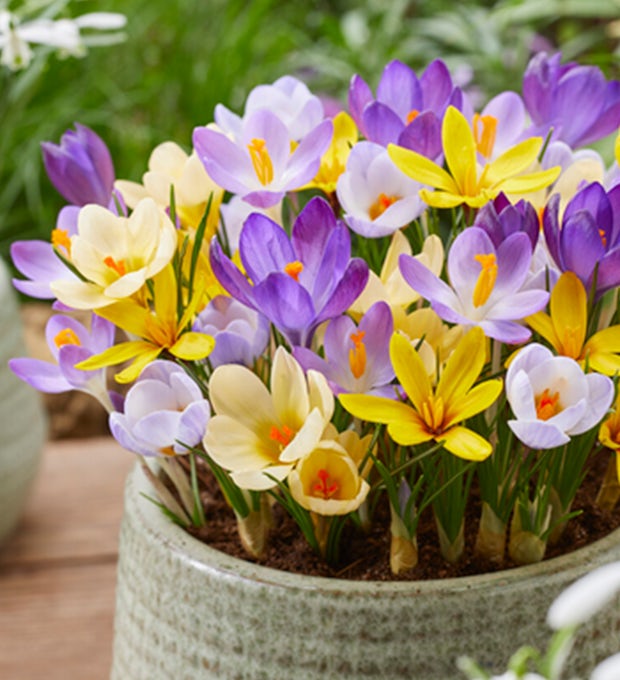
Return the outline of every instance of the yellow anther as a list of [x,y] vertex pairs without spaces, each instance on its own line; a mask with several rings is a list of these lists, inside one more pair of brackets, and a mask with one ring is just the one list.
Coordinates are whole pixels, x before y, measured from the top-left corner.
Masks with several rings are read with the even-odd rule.
[[76,333],[70,328],[65,328],[57,333],[54,339],[54,343],[59,350],[62,346],[69,345],[73,345],[80,346],[81,344],[80,340]]
[[497,278],[498,268],[495,254],[491,253],[487,254],[478,254],[473,257],[480,264],[482,268],[475,286],[472,298],[475,307],[480,307],[486,303],[492,292]]
[[474,114],[473,121],[473,133],[477,149],[482,156],[486,158],[490,158],[492,154],[495,142],[497,129],[498,121],[494,116]]
[[364,374],[366,366],[366,349],[363,340],[365,333],[364,331],[359,331],[356,333],[351,334],[350,338],[354,345],[354,347],[349,350],[349,360],[351,371],[355,378],[359,378]]
[[407,115],[406,120],[406,124],[408,125],[416,119],[420,112],[416,109],[412,109]]
[[559,401],[559,393],[557,392],[551,394],[547,387],[542,394],[536,396],[535,401],[537,417],[542,420],[547,420],[557,414],[561,409]]
[[274,172],[273,171],[273,165],[264,139],[257,138],[253,138],[247,146],[256,175],[260,182],[263,186],[267,185],[273,181]]
[[376,201],[370,206],[369,211],[370,220],[374,220],[384,213],[389,207],[401,198],[400,196],[388,196],[382,192],[378,197]]
[[434,434],[439,434],[441,433],[445,416],[445,406],[442,398],[431,394],[428,398],[422,405],[422,416],[429,430]]
[[63,247],[66,251],[67,255],[70,256],[71,254],[71,241],[67,231],[62,229],[53,229],[51,236],[51,242],[53,247],[57,249]]
[[298,281],[300,273],[302,272],[304,268],[303,264],[299,261],[294,261],[287,264],[284,268],[284,272],[296,281]]

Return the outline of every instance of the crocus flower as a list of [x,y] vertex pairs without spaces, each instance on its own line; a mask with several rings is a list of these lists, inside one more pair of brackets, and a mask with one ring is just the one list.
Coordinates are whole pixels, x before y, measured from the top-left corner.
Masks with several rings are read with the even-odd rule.
[[535,161],[542,145],[543,139],[539,137],[527,139],[510,148],[494,160],[480,168],[477,162],[477,149],[473,131],[463,114],[453,107],[449,107],[444,117],[442,128],[442,144],[448,171],[418,153],[399,146],[389,145],[388,150],[391,159],[406,175],[423,184],[436,188],[433,192],[423,189],[420,193],[423,200],[433,207],[446,208],[453,207],[464,203],[475,208],[480,207],[497,196],[501,191],[511,194],[524,194],[538,190],[551,184],[559,175],[559,168],[525,173]]
[[390,343],[390,355],[397,378],[410,401],[411,405],[395,400],[368,395],[342,394],[339,399],[345,409],[354,416],[367,421],[387,424],[390,437],[398,444],[410,446],[432,441],[441,442],[446,450],[463,459],[481,461],[492,453],[492,445],[478,434],[459,423],[484,410],[496,400],[503,386],[500,379],[492,379],[473,386],[484,366],[486,353],[484,333],[475,327],[463,337],[448,360],[434,389],[421,358],[408,340],[399,334],[394,334]]
[[429,158],[437,158],[441,153],[441,121],[448,105],[461,109],[463,105],[463,96],[461,90],[453,85],[451,76],[445,64],[440,60],[431,61],[419,79],[409,67],[398,60],[393,60],[385,67],[378,86],[376,99],[365,81],[358,75],[353,76],[349,90],[349,108],[352,116],[362,133],[368,140],[384,146],[394,143],[417,152]]
[[599,183],[593,183],[581,189],[567,205],[561,220],[559,213],[560,196],[551,196],[543,215],[544,234],[549,251],[557,266],[563,271],[573,271],[589,292],[595,281],[597,297],[620,284],[620,186],[616,186],[607,193]]
[[510,364],[506,377],[506,395],[515,416],[508,424],[518,439],[531,448],[538,449],[553,448],[568,443],[571,436],[586,432],[599,423],[609,408],[614,398],[614,385],[609,377],[596,373],[584,374],[578,363],[568,357],[556,356],[547,348],[534,342],[521,350]]
[[113,410],[107,390],[105,370],[84,371],[75,368],[76,364],[111,347],[114,341],[115,329],[113,324],[95,315],[92,316],[91,330],[86,329],[83,324],[70,317],[62,315],[55,315],[50,318],[46,325],[45,334],[54,362],[50,362],[31,358],[16,358],[9,360],[9,366],[16,375],[39,391],[47,393],[57,393],[74,390],[83,391],[97,398],[108,410]]
[[497,249],[488,234],[480,227],[470,227],[461,233],[452,244],[448,258],[447,268],[450,285],[440,279],[415,258],[403,255],[400,259],[400,270],[411,287],[431,302],[432,307],[441,318],[449,322],[469,326],[476,325],[481,327],[487,336],[503,342],[516,344],[527,341],[532,333],[518,321],[544,307],[550,295],[543,289],[521,290],[528,275],[532,253],[530,241],[527,235],[521,232],[510,234]]
[[117,441],[126,449],[142,456],[168,456],[187,453],[189,448],[199,445],[204,435],[210,415],[210,406],[197,384],[181,367],[170,361],[156,360],[149,364],[141,373],[137,382],[130,388],[125,399],[123,412],[113,412],[109,418],[110,430]]
[[345,212],[344,220],[353,231],[367,238],[378,238],[391,234],[420,216],[426,207],[418,195],[421,185],[409,179],[393,165],[385,149],[381,146],[370,142],[359,142],[350,153],[345,173],[340,176],[337,187],[338,199]]
[[395,376],[389,358],[388,344],[393,331],[392,316],[388,304],[378,301],[370,308],[357,325],[350,317],[344,315],[330,321],[326,329],[323,342],[325,359],[306,348],[296,347],[292,353],[306,371],[312,369],[324,374],[334,394],[346,392],[373,394],[389,397],[395,397],[394,387],[389,385]]
[[620,373],[620,325],[609,326],[593,334],[590,338],[586,339],[588,322],[587,315],[587,295],[583,285],[573,272],[564,272],[551,291],[550,302],[550,315],[541,311],[525,319],[531,328],[549,342],[555,351],[560,355],[569,357],[579,362],[582,367],[587,363],[590,369],[610,376]]
[[131,364],[115,376],[116,382],[125,383],[135,380],[146,365],[155,359],[164,351],[182,360],[194,361],[204,359],[214,348],[214,338],[199,332],[187,331],[187,327],[192,323],[198,306],[202,298],[202,290],[195,291],[191,299],[187,303],[180,320],[177,313],[178,295],[178,285],[171,266],[166,266],[153,280],[153,310],[144,306],[135,298],[128,298],[98,310],[98,314],[111,321],[118,327],[139,338],[118,344],[88,359],[80,364],[80,368],[91,369],[115,365],[131,360]]
[[473,114],[472,127],[477,152],[485,162],[496,158],[522,138],[526,122],[525,107],[521,98],[514,92],[507,91],[499,94],[489,101],[480,113]]
[[87,127],[76,123],[74,131],[69,129],[62,135],[60,145],[49,142],[42,142],[43,161],[50,180],[59,193],[72,205],[81,206],[92,203],[108,208],[111,203],[115,177],[115,173],[111,156],[106,145],[98,135]]
[[530,203],[522,200],[515,205],[511,204],[501,192],[496,199],[483,206],[478,212],[473,225],[484,230],[491,239],[495,247],[499,248],[504,239],[513,233],[524,232],[530,240],[532,252],[534,252],[539,239],[540,227],[537,212]]
[[[620,81],[606,81],[599,67],[580,65],[573,62],[562,65],[560,53],[549,56],[543,51],[532,58],[524,74],[523,95],[526,106],[533,123],[529,133],[545,137],[551,132],[552,140],[562,140],[574,148],[586,145],[604,137],[618,129],[620,125]],[[575,106],[575,102],[583,102],[583,105]]]
[[193,136],[193,144],[210,177],[220,186],[230,192],[241,195],[248,203],[260,208],[270,207],[280,202],[287,191],[298,189],[311,181],[319,170],[322,155],[327,150],[332,136],[333,126],[331,120],[324,120],[305,135],[298,144],[293,144],[287,128],[274,112],[264,109],[257,109],[244,118],[240,132],[232,140],[223,132],[207,127],[195,128]]
[[79,213],[78,234],[71,238],[71,262],[84,280],[75,281],[61,280],[51,283],[51,289],[61,302],[75,309],[98,309],[128,297],[139,291],[147,280],[163,269],[171,260],[177,245],[177,233],[169,218],[156,205],[152,199],[146,198],[139,203],[129,218],[119,217],[99,205],[87,205]]
[[214,368],[220,365],[230,363],[237,363],[252,367],[257,358],[261,356],[269,342],[269,322],[265,317],[228,296],[221,295],[214,297],[196,319],[193,326],[194,331],[213,337],[216,345],[209,355],[209,362]]
[[215,414],[209,422],[203,442],[206,450],[216,463],[231,472],[231,477],[240,488],[264,490],[276,485],[272,478],[283,481],[292,469],[295,462],[316,448],[333,414],[334,404],[333,396],[324,377],[310,370],[306,378],[298,362],[280,346],[274,354],[269,390],[253,371],[243,366],[229,364],[217,367],[209,380],[209,394]]
[[319,97],[311,93],[305,83],[290,75],[285,75],[277,80],[272,84],[262,84],[252,89],[247,97],[243,118],[237,115],[221,104],[216,105],[214,114],[215,122],[221,130],[235,138],[241,137],[245,120],[254,112],[260,110],[267,110],[275,113],[286,128],[290,139],[298,142],[324,120],[325,116],[323,105]]
[[617,396],[614,409],[601,424],[598,437],[601,444],[616,453],[616,461],[618,482],[620,482],[620,397]]
[[288,477],[289,489],[294,499],[305,509],[323,516],[343,515],[357,510],[367,496],[370,489],[369,484],[361,477],[355,462],[348,454],[346,450],[333,441],[323,440],[308,454],[300,459]]
[[234,297],[244,304],[264,314],[288,339],[292,345],[308,346],[318,325],[345,312],[365,286],[368,275],[368,267],[362,259],[350,257],[350,236],[347,228],[336,220],[333,212],[325,200],[317,197],[308,202],[295,221],[290,239],[282,228],[264,215],[257,213],[250,215],[241,232],[239,247],[241,260],[249,281],[223,252],[218,243],[213,240],[210,253],[212,269],[223,287]]
[[134,209],[139,201],[146,197],[151,197],[163,209],[168,209],[170,205],[171,189],[174,195],[176,213],[182,226],[197,228],[203,217],[208,203],[211,198],[211,204],[206,233],[210,236],[215,233],[219,217],[219,209],[223,192],[211,179],[206,172],[195,151],[189,155],[174,142],[164,142],[156,147],[149,157],[148,170],[143,176],[141,184],[124,180],[116,180],[115,186],[129,207]]

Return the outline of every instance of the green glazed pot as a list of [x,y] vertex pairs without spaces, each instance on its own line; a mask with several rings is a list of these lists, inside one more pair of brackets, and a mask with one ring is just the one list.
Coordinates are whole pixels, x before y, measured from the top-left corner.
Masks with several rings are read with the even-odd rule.
[[[138,467],[128,477],[120,542],[112,680],[289,680],[359,680],[363,679],[458,680],[455,659],[466,653],[496,671],[504,669],[509,656],[522,644],[545,647],[550,634],[544,622],[548,605],[563,588],[594,567],[620,559],[620,530],[582,550],[538,564],[488,575],[423,582],[358,582],[296,575],[255,565],[223,554],[195,540],[165,518],[158,508],[140,494],[155,495]],[[620,607],[618,601],[584,627],[568,667],[572,676],[584,678],[597,662],[620,649]]]
[[10,358],[25,355],[23,331],[17,302],[5,264],[0,259],[0,431],[2,435],[0,446],[0,543],[9,535],[17,523],[38,468],[46,433],[46,422],[40,396],[35,390],[17,378],[9,369],[7,363]]

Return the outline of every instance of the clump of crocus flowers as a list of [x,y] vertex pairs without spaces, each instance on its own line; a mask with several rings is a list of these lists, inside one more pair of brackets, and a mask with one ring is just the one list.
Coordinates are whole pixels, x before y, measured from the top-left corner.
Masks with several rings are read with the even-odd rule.
[[[20,377],[42,391],[78,389],[93,393],[110,412],[111,434],[140,458],[165,513],[183,527],[210,523],[201,477],[212,473],[236,517],[241,541],[250,555],[260,559],[273,535],[272,512],[277,502],[292,516],[311,546],[329,562],[338,563],[345,524],[362,533],[389,512],[389,563],[394,573],[416,575],[420,518],[432,517],[441,554],[453,564],[470,550],[497,564],[539,562],[573,516],[575,495],[595,458],[608,458],[598,502],[609,512],[620,497],[620,404],[615,386],[620,368],[620,327],[617,304],[620,271],[620,140],[608,162],[583,145],[617,133],[620,123],[620,83],[606,81],[599,69],[561,63],[561,56],[540,54],[527,66],[522,93],[501,92],[477,112],[441,61],[435,61],[419,76],[398,60],[387,65],[375,91],[358,75],[351,80],[347,107],[330,119],[318,97],[292,75],[252,90],[240,115],[218,105],[211,124],[194,129],[191,150],[166,141],[154,150],[141,183],[117,179],[106,144],[91,130],[79,125],[58,144],[43,144],[45,164],[52,183],[68,201],[48,241],[16,242],[12,261],[23,276],[14,283],[25,294],[54,300],[62,312],[45,329],[54,362],[14,359],[11,366]],[[465,543],[465,520],[474,488],[479,515],[475,545]],[[73,319],[71,310],[92,311],[90,330]],[[105,383],[112,370],[116,381],[129,386],[124,398]]]

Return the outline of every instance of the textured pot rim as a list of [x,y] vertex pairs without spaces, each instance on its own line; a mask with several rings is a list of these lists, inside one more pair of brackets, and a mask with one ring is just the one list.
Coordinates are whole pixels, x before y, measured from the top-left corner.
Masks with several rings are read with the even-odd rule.
[[463,591],[483,590],[489,588],[528,588],[528,584],[541,578],[548,578],[551,586],[554,575],[561,574],[563,578],[576,579],[592,567],[620,558],[620,527],[605,537],[580,549],[535,564],[484,574],[444,579],[400,581],[363,581],[297,574],[264,566],[237,558],[217,550],[196,539],[166,518],[159,508],[143,496],[155,497],[155,491],[137,464],[128,476],[125,493],[125,512],[135,518],[146,540],[160,543],[162,548],[189,565],[194,570],[226,578],[239,579],[277,588],[317,591],[332,596],[392,596],[396,597],[410,595],[439,597]]

